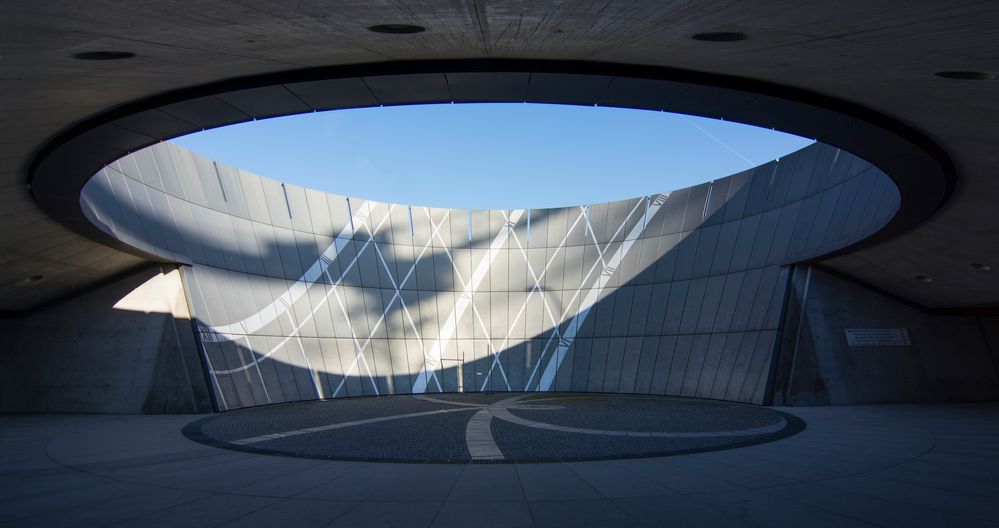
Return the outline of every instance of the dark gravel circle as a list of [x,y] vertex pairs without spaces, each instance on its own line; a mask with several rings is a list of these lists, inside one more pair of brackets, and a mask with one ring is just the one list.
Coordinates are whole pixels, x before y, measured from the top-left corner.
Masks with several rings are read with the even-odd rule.
[[[182,432],[192,440],[218,447],[265,454],[324,459],[420,463],[475,463],[466,444],[466,427],[474,415],[490,405],[517,397],[508,411],[520,424],[493,417],[489,430],[505,459],[488,462],[539,462],[648,457],[732,448],[777,440],[800,432],[806,424],[795,416],[766,407],[710,400],[642,395],[561,393],[501,393],[429,394],[424,397],[405,395],[348,398],[260,406],[217,414],[188,424]],[[685,433],[677,437],[653,437],[646,435],[599,434],[595,431],[642,433]],[[726,432],[751,430],[764,427],[767,431],[728,436]],[[695,437],[689,433],[715,433]]]

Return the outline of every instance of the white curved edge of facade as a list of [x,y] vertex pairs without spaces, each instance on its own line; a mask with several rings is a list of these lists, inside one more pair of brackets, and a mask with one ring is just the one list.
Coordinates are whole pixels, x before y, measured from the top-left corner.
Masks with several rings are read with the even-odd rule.
[[126,244],[180,263],[205,362],[220,410],[271,403],[348,396],[428,392],[553,390],[663,394],[763,403],[778,337],[791,264],[842,248],[874,233],[890,220],[900,205],[898,190],[885,174],[862,159],[832,147],[816,143],[780,159],[734,175],[684,189],[622,201],[552,209],[490,211],[418,207],[343,197],[286,184],[213,162],[170,143],[161,143],[120,159],[92,177],[81,193],[81,207],[94,224]]

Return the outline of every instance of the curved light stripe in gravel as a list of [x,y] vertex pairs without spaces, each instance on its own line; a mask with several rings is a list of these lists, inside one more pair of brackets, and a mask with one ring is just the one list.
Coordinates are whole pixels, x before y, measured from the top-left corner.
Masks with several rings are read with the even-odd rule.
[[787,424],[786,420],[782,417],[773,425],[740,430],[705,432],[641,432],[606,430],[590,429],[561,426],[533,421],[513,415],[505,408],[490,409],[493,417],[518,425],[534,428],[562,432],[597,435],[655,438],[697,438],[750,436],[777,432],[783,429]]
[[528,395],[521,395],[507,398],[487,406],[474,415],[466,427],[466,447],[473,460],[502,460],[506,458],[496,443],[491,428],[491,423],[494,416],[493,411],[505,411],[509,407],[516,404],[520,400],[524,399]]
[[455,412],[471,411],[475,408],[457,408],[455,409],[445,409],[389,416],[366,419],[288,431],[263,435],[233,441],[229,442],[236,445],[244,445],[279,439],[287,437],[332,430],[356,426],[395,420],[448,413]]
[[420,394],[411,396],[416,399],[428,402],[438,403],[457,406],[463,406],[479,408],[483,408],[491,405],[487,403],[472,403],[458,402],[427,396],[423,394]]
[[469,422],[466,427],[466,433],[465,437],[466,445],[472,460],[501,460],[505,459],[504,455],[496,443],[491,430],[491,424],[493,415],[489,408],[485,408],[476,413]]
[[501,461],[507,459],[496,441],[491,426],[494,418],[529,428],[566,433],[639,438],[715,438],[756,436],[779,432],[788,426],[788,422],[781,416],[775,424],[739,430],[674,432],[658,431],[631,431],[594,429],[564,426],[535,421],[512,414],[510,410],[558,410],[566,407],[546,405],[529,405],[529,403],[590,398],[572,396],[566,397],[540,398],[527,402],[521,402],[530,395],[522,394],[491,403],[469,403],[446,400],[424,395],[413,396],[414,399],[455,406],[451,408],[363,419],[261,435],[228,442],[242,446],[313,433],[397,420],[466,411],[476,411],[465,427],[465,444],[472,461]]

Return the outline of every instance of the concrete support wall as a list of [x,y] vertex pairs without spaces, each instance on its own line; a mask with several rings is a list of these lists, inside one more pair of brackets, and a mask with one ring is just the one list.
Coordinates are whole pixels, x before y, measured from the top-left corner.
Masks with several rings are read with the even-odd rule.
[[[794,273],[774,391],[774,403],[793,405],[827,405],[905,402],[943,402],[989,400],[999,398],[999,380],[997,376],[994,347],[999,333],[999,318],[970,315],[934,315],[891,299],[857,284],[812,267],[810,279],[807,266],[797,266]],[[910,346],[848,347],[845,329],[869,329],[873,328],[905,328],[910,338]]]
[[195,413],[212,411],[210,397],[196,344],[179,271],[154,269],[141,272],[51,308],[17,319],[0,320],[0,335],[4,336],[3,352],[0,356],[0,413]]

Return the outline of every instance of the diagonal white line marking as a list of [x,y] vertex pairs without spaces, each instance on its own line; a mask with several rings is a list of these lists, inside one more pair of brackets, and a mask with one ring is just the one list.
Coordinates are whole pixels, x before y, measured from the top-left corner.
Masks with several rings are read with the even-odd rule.
[[[254,358],[251,363],[237,368],[225,370],[218,370],[210,369],[212,376],[219,374],[231,374],[257,365],[258,362],[271,356],[291,339],[297,336],[302,326],[312,319],[323,304],[327,303],[330,296],[334,294],[346,275],[357,262],[361,255],[370,245],[374,245],[377,250],[377,245],[374,241],[374,236],[382,227],[389,218],[395,205],[390,205],[389,211],[372,232],[369,228],[370,235],[363,245],[356,253],[346,267],[342,269],[338,278],[335,282],[329,274],[329,268],[334,261],[329,255],[332,248],[334,258],[341,253],[346,244],[350,242],[349,234],[339,236],[332,245],[328,247],[313,266],[314,269],[318,263],[321,267],[321,275],[325,276],[331,285],[330,289],[323,298],[299,324],[290,335],[284,338],[273,348],[265,354]],[[208,332],[202,336],[208,341],[219,341],[237,339],[242,336],[221,333],[218,328],[209,328]],[[367,228],[366,216],[370,213],[370,209],[362,206],[353,219],[354,225]],[[261,321],[260,312],[268,312],[268,306],[262,310],[237,324],[241,327],[245,327],[245,322],[254,318]],[[287,293],[271,304],[276,306],[280,300],[280,306],[286,307]],[[348,315],[340,300],[342,310],[347,318],[348,327],[353,331],[353,327],[350,323]],[[379,326],[387,313],[383,312],[382,317],[376,325],[375,330]],[[355,361],[347,371],[352,373],[357,361],[355,356]],[[370,336],[362,347],[361,351],[365,350],[370,340]],[[337,394],[343,385],[343,379],[333,395]],[[406,277],[410,276],[415,269],[415,262]],[[280,314],[281,310],[276,309],[271,312],[276,316]],[[363,356],[359,356],[367,369],[367,363]],[[427,250],[428,245],[423,246],[423,251]],[[370,378],[370,369],[368,369]]]
[[[384,321],[393,303],[398,300],[405,310],[405,308],[400,289],[396,286],[394,295],[385,306],[379,319],[369,331],[369,335],[363,344],[359,347],[353,363],[344,374],[344,378],[340,382],[334,391],[332,397],[336,397],[346,382],[346,376],[354,369],[359,358],[366,365],[366,361],[362,354],[370,344],[374,334]],[[429,241],[417,255],[406,276],[407,279],[415,269],[423,255],[430,246]],[[415,325],[411,317],[408,317],[413,330],[416,334],[422,348],[423,344]],[[391,277],[391,272],[383,258],[381,260],[386,269],[389,274],[390,280],[395,288],[394,278]],[[377,244],[373,243],[377,256],[382,257]],[[350,325],[349,318],[345,312],[344,316],[348,318],[348,325],[353,335],[353,327]],[[440,386],[435,377],[435,382]],[[439,230],[440,225],[436,226]],[[375,389],[377,394],[377,386]],[[408,316],[408,309],[406,313]]]
[[[585,298],[581,301],[579,310],[573,318],[566,332],[552,356],[539,381],[539,390],[550,390],[558,368],[561,364],[574,338],[580,323],[584,320],[595,303],[601,292],[610,279],[611,275],[606,273],[602,273],[598,276],[596,287],[589,290]],[[610,260],[608,266],[615,270],[646,227],[640,223],[636,223],[625,241],[619,245]],[[659,194],[650,213],[654,216],[665,200],[665,194]],[[638,202],[615,233],[614,237],[625,227],[631,217],[638,208],[641,202]],[[573,300],[578,295],[580,290],[576,290]]]
[[[301,296],[305,294],[308,286],[316,282],[328,268],[326,262],[336,258],[353,238],[355,231],[348,226],[323,252],[317,259],[289,289],[277,299],[257,312],[258,319],[252,321],[252,316],[236,323],[211,328],[223,337],[232,334],[248,334],[256,332],[274,320],[284,311],[285,307],[294,304]],[[353,225],[365,226],[368,209],[361,207],[352,218]],[[355,264],[359,255],[373,240],[373,233],[367,239],[362,249],[358,250],[348,267],[344,269],[340,277]],[[384,223],[384,218],[374,230],[379,230]]]
[[363,354],[368,343],[362,347],[357,337],[348,312],[338,290],[333,290],[334,297],[342,312],[346,320],[348,328],[350,332],[352,340],[355,346],[355,357],[350,368],[344,374],[333,395],[335,397],[346,381],[347,378],[357,365],[358,359],[363,364],[376,395],[380,394],[369,366],[364,358]]
[[[329,277],[327,269],[333,260],[326,254],[331,253],[334,258],[339,254],[345,244],[349,239],[344,240],[344,234],[337,238],[335,243],[328,247],[319,260],[302,276],[308,281],[296,281],[295,285],[278,300],[269,307],[264,308],[249,318],[227,327],[208,328],[204,335],[211,341],[220,341],[241,337],[236,335],[228,335],[226,331],[236,326],[242,335],[251,331],[253,327],[263,326],[275,317],[290,309],[288,302],[293,302],[303,294],[311,283],[316,282],[311,272],[318,267],[322,268],[322,273]],[[434,348],[430,349],[430,354],[424,353],[427,360],[413,389],[425,390],[426,384],[432,377],[439,387],[440,383],[435,377],[435,368],[429,369],[430,375],[426,374],[428,364],[434,363],[435,357],[449,340],[453,336],[456,320],[467,308],[471,301],[470,296],[462,295],[466,292],[470,293],[475,290],[484,277],[499,249],[512,230],[508,229],[501,231],[494,239],[489,249],[487,258],[480,262],[467,282],[463,278],[454,261],[452,256],[445,246],[444,250],[464,291],[458,297],[455,308],[444,327],[450,329],[445,331],[445,335],[435,341]],[[333,283],[330,291],[321,302],[327,301],[330,294],[334,293],[346,274],[357,262],[360,255],[370,244],[374,244],[373,239],[374,234],[378,231],[388,218],[387,214],[373,231],[367,223],[367,217],[370,213],[370,206],[366,203],[359,209],[355,219],[355,225],[370,233],[368,239],[351,261],[342,271],[338,280]],[[559,349],[568,348],[564,345],[571,344],[572,336],[567,339],[559,334],[559,321],[564,317],[575,301],[583,287],[576,290],[569,304],[560,311],[562,317],[556,318],[552,312],[547,296],[543,295],[545,311],[555,328],[539,358],[539,362],[535,366],[525,388],[532,382],[545,355],[551,342],[558,337],[560,344]],[[532,295],[540,291],[540,282],[548,270],[558,252],[562,249],[571,231],[581,219],[585,219],[585,214],[581,213],[574,223],[569,228],[562,242],[553,254],[551,259],[547,259],[545,267],[540,276],[532,267],[516,234],[514,232],[514,239],[525,260],[536,285],[530,293]],[[255,366],[257,362],[270,356],[290,339],[295,337],[303,324],[313,317],[320,306],[318,304],[295,330],[294,335],[286,337],[272,350],[261,357],[256,357],[251,364],[242,366],[238,368],[225,371],[216,371],[212,369],[212,374],[230,374]],[[613,272],[614,268],[607,269],[606,259],[601,261],[605,268],[597,283],[602,285],[595,290],[597,295],[610,278],[606,276]],[[502,365],[497,362],[499,353],[492,342],[492,338],[487,339],[494,356],[493,367],[499,367],[506,380],[506,376],[502,369]],[[586,317],[581,309],[571,323],[569,331],[574,336],[575,331],[578,327],[578,322]],[[661,205],[666,195],[657,196],[657,202],[654,208],[650,208],[646,214],[646,218],[654,215]],[[473,303],[472,307],[480,326],[485,330],[484,322]],[[559,364],[564,356],[565,351],[559,350],[552,356],[552,360],[558,359]],[[435,237],[443,243],[439,233],[440,224],[436,224],[431,238]],[[519,321],[530,295],[529,295],[517,316],[514,319],[514,324]],[[360,359],[371,377],[370,369],[365,358],[361,354]],[[634,212],[633,210],[618,229],[617,233],[622,230]],[[595,263],[584,279],[583,284],[587,282],[595,269]],[[416,269],[412,266],[403,281],[408,280]],[[411,326],[415,328],[415,323],[406,308],[406,313]],[[387,265],[376,244],[376,249],[383,266]],[[510,328],[501,348],[508,342],[512,327]],[[342,300],[336,295],[337,300],[341,305],[341,310],[346,312],[345,306],[342,306]],[[638,236],[635,232],[627,237],[633,241]],[[599,253],[604,256],[604,250],[597,243]],[[620,259],[612,259],[610,264],[619,264]],[[648,221],[639,223],[642,229],[647,225]],[[516,211],[517,219],[523,211]],[[384,319],[385,313],[376,325],[381,323]],[[553,366],[550,361],[546,372]],[[593,306],[586,306],[586,313]],[[588,297],[595,295],[592,289]],[[389,301],[388,306],[392,304],[394,300]],[[505,384],[509,387],[508,379]],[[630,249],[631,243],[626,245]],[[426,213],[429,217],[429,209]],[[357,346],[355,335],[355,347]],[[354,327],[350,326],[352,332]],[[617,253],[621,253],[620,248]],[[370,336],[367,341],[370,342]]]
[[[395,292],[392,300],[399,299],[400,305],[410,325],[412,330],[416,336],[422,351],[423,347],[423,341],[412,317],[402,297],[400,286],[396,284],[394,279],[391,275],[391,271],[388,266],[377,244],[374,245],[376,252],[383,267],[389,275],[390,282]],[[413,270],[419,262],[422,252],[414,261]]]
[[[430,237],[417,256],[407,273],[401,280],[400,284],[396,284],[395,280],[377,244],[375,244],[376,252],[382,264],[388,275],[396,296],[398,297],[405,316],[417,338],[421,351],[424,356],[426,365],[426,348],[423,340],[412,316],[401,294],[401,288],[412,276],[425,251],[429,248],[432,243],[433,236],[440,237],[439,232],[440,228],[448,218],[449,211],[442,220],[436,225],[431,222],[433,229]],[[434,381],[440,391],[444,391],[435,372],[431,372],[430,376]]]
[[[427,355],[427,362],[424,368],[413,387],[412,392],[418,394],[426,391],[426,372],[432,370],[436,371],[440,367],[442,351],[453,337],[456,324],[471,303],[471,296],[484,279],[493,260],[508,238],[509,230],[501,229],[491,242],[486,256],[479,262],[455,303],[455,309],[451,313],[442,328],[439,336],[434,342]],[[514,222],[523,214],[523,210],[514,210]]]
[[[558,343],[556,350],[563,349],[567,350],[571,345],[574,335],[578,330],[579,325],[586,318],[578,319],[580,310],[576,310],[576,315],[570,322],[566,329],[566,334],[573,334],[568,338],[559,331],[554,332],[546,342],[533,371],[525,387],[529,387],[552,343]],[[583,289],[587,289],[592,294],[594,289],[585,287],[591,276],[601,263],[596,260],[580,283],[580,287],[575,290],[573,295],[563,308],[559,320],[564,320],[573,306]],[[603,277],[606,284],[612,274],[607,272],[608,267],[604,266],[597,278]],[[613,236],[617,235],[626,224],[631,215],[629,214]],[[597,297],[602,290],[601,288],[595,291]],[[548,390],[541,388],[540,382],[538,390]]]
[[223,411],[228,410],[228,406],[219,382],[214,372],[213,366],[210,358],[207,349],[203,355],[208,366],[209,372],[212,373],[211,377],[216,389],[216,394],[218,395],[220,403],[222,404]]
[[[306,291],[307,287],[299,288],[300,282],[295,282],[296,286],[290,289],[278,299],[242,321],[220,327],[207,327],[208,331],[202,336],[204,340],[218,342],[237,339],[243,335],[252,333],[269,324],[279,316],[279,306],[283,306],[281,299],[289,297],[293,303]],[[373,235],[368,238],[341,273],[337,280],[333,281],[328,272],[328,268],[332,261],[351,240],[342,234],[324,252],[302,278],[309,277],[309,285],[314,284],[320,276],[325,275],[331,284],[331,291],[326,294],[322,302],[327,302],[329,296],[340,284],[350,269],[354,267],[363,251],[373,242]],[[297,334],[303,325],[312,319],[323,303],[318,303],[293,331],[292,335],[284,337],[278,344],[266,353],[254,358],[253,363],[232,369],[222,370],[212,370],[212,374],[230,374],[250,368],[258,362],[271,356]],[[388,216],[375,228],[375,233],[381,228]],[[314,268],[318,274],[312,278],[311,273]],[[289,295],[293,288],[297,292],[293,295]],[[249,326],[247,322],[255,322]]]
[[[491,374],[492,368],[498,366],[508,390],[512,390],[504,370],[501,364],[499,364],[499,354],[493,344],[492,339],[484,323],[476,306],[472,303],[473,315],[478,322],[483,333],[487,344],[493,357],[493,362],[489,371]],[[482,387],[479,391],[485,391],[485,387],[490,377],[487,375],[484,380]]]
[[[517,317],[525,310],[533,294],[538,293],[541,297],[545,312],[548,316],[554,330],[548,341],[539,356],[539,362],[542,358],[552,338],[559,335],[559,326],[562,318],[556,318],[550,306],[548,296],[541,293],[540,283],[558,254],[565,246],[570,235],[578,223],[585,218],[585,209],[580,214],[576,219],[567,229],[563,238],[556,248],[551,257],[546,260],[546,264],[540,275],[535,273],[528,257],[515,231],[512,232],[513,238],[520,251],[533,278],[534,284],[520,309]],[[494,360],[484,379],[488,380],[494,367],[499,366],[502,370],[502,365]],[[500,348],[504,349],[517,319],[516,317],[507,332],[507,338]],[[510,223],[510,218],[504,213],[504,218]],[[482,390],[486,387],[484,381]]]
[[[583,309],[581,303],[581,308],[576,313],[569,325],[565,335],[559,335],[559,344],[553,357],[557,356],[561,350],[562,358],[570,345],[579,326],[585,318],[585,314],[580,318]],[[600,263],[595,261],[580,283],[580,287],[576,289],[573,296],[567,304],[561,316],[563,318],[567,315],[568,311],[573,305],[581,292]],[[525,389],[530,386],[547,351],[556,336],[552,334],[539,356],[539,360],[525,385]],[[646,226],[637,224],[633,228],[632,232],[637,235],[633,237],[629,236],[630,241],[627,246],[623,244],[618,247],[618,253],[624,248],[628,250]],[[613,240],[624,229],[640,203],[640,201],[629,213],[611,237]],[[605,266],[597,278],[597,285],[602,280],[605,286],[612,274],[606,272],[609,267]],[[602,286],[595,290],[589,287],[587,299],[592,296],[595,301],[604,287]],[[657,205],[655,211],[665,202],[665,198],[668,194],[657,195],[656,201]],[[539,390],[549,390],[540,388],[542,386],[539,382]],[[589,306],[585,309],[588,313]],[[573,334],[567,338],[567,334]]]
[[586,215],[586,206],[580,206],[583,211],[585,222],[584,237],[588,236],[593,239],[594,244],[593,244],[598,254],[598,258],[606,268],[606,263],[604,257],[604,252],[600,245],[600,244],[595,235],[594,231],[590,222],[589,215]]
[[[272,400],[270,396],[265,383],[258,363],[254,362],[254,366],[259,378],[261,387],[264,393],[266,399],[268,403],[272,403]],[[253,349],[249,339],[249,335],[241,337],[246,340],[246,347],[249,352],[250,350],[251,358],[253,353]]]
[[[306,353],[293,317],[291,315],[292,308],[288,306],[289,310],[285,311],[285,315],[288,317],[289,323],[292,328],[296,328],[295,334],[295,339],[304,360],[315,390],[318,399],[322,399],[324,398],[318,376],[315,370],[312,368],[311,363]],[[257,365],[257,369],[259,370],[259,365]]]

